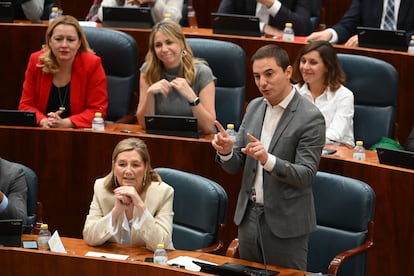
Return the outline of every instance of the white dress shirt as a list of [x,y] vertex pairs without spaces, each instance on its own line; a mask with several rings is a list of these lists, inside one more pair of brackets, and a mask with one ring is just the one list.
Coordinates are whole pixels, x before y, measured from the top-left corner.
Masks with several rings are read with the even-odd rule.
[[270,16],[275,17],[277,13],[278,13],[280,9],[282,4],[281,5],[280,1],[275,1],[271,7],[269,8],[260,3],[257,3],[256,8],[256,16],[259,17],[260,23],[260,29],[263,34],[264,31],[264,26],[268,23],[269,17]]
[[[274,134],[278,124],[285,110],[291,101],[295,94],[295,88],[293,88],[289,95],[285,97],[285,99],[277,105],[273,106],[265,100],[267,104],[262,129],[260,140],[265,150],[268,151],[270,143]],[[256,194],[256,202],[262,204],[264,203],[263,196],[263,168],[267,171],[272,171],[276,163],[276,157],[272,154],[268,153],[268,159],[266,163],[262,166],[258,160],[257,163],[257,172],[255,177],[254,186]]]

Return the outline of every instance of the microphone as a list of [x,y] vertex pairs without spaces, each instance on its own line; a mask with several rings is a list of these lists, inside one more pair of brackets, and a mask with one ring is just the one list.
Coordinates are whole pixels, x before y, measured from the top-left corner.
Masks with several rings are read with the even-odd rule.
[[[264,251],[264,245],[262,235],[261,225],[259,222],[260,217],[258,214],[256,218],[257,221],[259,233],[259,240],[261,248],[261,252],[263,260],[264,268],[265,272],[268,272],[267,268],[267,264],[266,257]],[[256,196],[256,192],[254,186],[251,190],[251,199],[253,202],[255,207],[257,207]]]

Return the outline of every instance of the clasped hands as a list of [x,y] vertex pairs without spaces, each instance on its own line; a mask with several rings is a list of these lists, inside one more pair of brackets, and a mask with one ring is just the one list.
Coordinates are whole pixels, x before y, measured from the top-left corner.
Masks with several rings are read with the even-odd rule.
[[45,128],[49,128],[64,127],[63,123],[63,119],[59,116],[65,111],[61,110],[59,110],[55,112],[50,112],[47,114],[47,118],[42,119],[40,122],[40,126]]
[[115,205],[118,207],[125,208],[131,205],[131,204],[136,205],[140,204],[139,203],[139,198],[140,198],[134,186],[121,186],[114,189],[114,193],[116,201]]
[[[221,124],[216,120],[215,124],[218,130],[213,139],[211,143],[213,147],[219,154],[224,155],[228,155],[232,151],[234,143],[233,139],[229,135]],[[267,162],[268,158],[268,154],[260,140],[259,140],[249,133],[246,134],[250,142],[243,148],[240,150],[245,154],[259,161],[263,166]]]
[[148,93],[155,94],[162,94],[166,97],[172,90],[172,88],[174,88],[191,103],[194,100],[195,94],[194,92],[186,80],[186,79],[178,77],[171,81],[164,79],[163,79],[151,85],[148,90]]

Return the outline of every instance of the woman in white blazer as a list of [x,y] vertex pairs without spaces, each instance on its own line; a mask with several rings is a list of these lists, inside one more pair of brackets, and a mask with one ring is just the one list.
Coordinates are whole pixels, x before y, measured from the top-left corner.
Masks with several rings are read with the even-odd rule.
[[146,145],[142,140],[135,138],[128,138],[119,142],[115,148],[112,157],[112,169],[108,176],[95,180],[93,198],[83,231],[83,238],[90,246],[98,246],[108,241],[113,242],[129,244],[137,246],[145,246],[150,250],[154,251],[159,243],[163,243],[167,249],[174,249],[172,241],[173,203],[174,192],[172,187],[162,181],[159,175],[151,168],[149,155]]

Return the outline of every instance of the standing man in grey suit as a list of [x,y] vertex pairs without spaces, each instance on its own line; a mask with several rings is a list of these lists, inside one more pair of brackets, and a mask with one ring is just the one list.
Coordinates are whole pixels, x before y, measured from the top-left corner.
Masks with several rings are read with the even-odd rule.
[[25,222],[27,214],[27,186],[23,169],[15,163],[10,162],[4,159],[0,158],[0,219],[21,219]]
[[239,253],[242,259],[274,265],[305,270],[307,265],[308,237],[310,232],[316,229],[316,222],[312,190],[312,182],[318,168],[321,154],[325,141],[325,126],[324,117],[314,105],[300,96],[290,82],[292,70],[287,52],[275,45],[268,45],[259,49],[252,57],[252,69],[256,85],[263,96],[252,100],[249,105],[234,143],[219,122],[215,122],[219,132],[213,137],[212,146],[217,150],[217,160],[226,172],[235,173],[243,168],[243,178],[238,198],[234,221],[238,225]]

